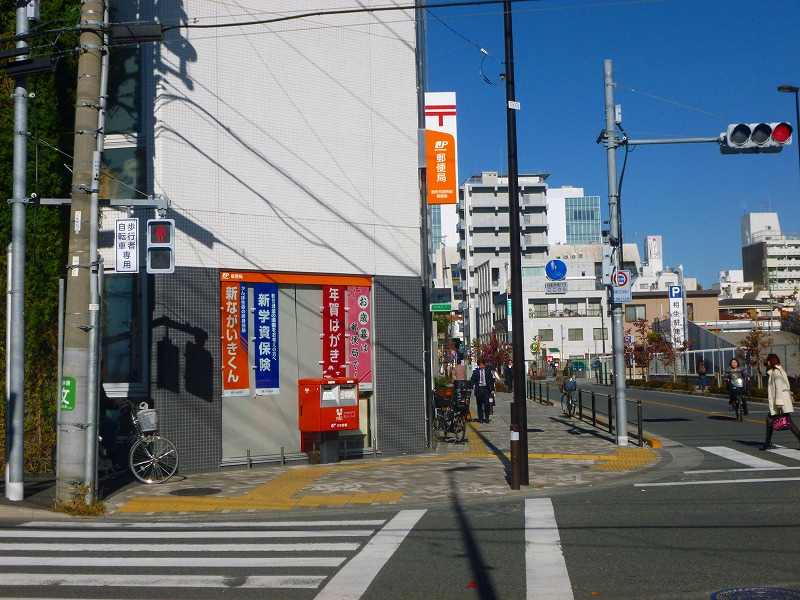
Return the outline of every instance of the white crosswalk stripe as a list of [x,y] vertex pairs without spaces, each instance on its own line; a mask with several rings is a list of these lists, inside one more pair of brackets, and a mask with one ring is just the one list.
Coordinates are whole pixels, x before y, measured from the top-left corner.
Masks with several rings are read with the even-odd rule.
[[[85,597],[101,597],[104,589],[130,587],[152,599],[171,597],[169,589],[194,588],[209,590],[201,598],[224,595],[225,590],[294,589],[318,589],[320,599],[357,600],[423,515],[425,510],[404,510],[391,519],[228,522],[29,522],[15,528],[0,529],[0,599],[23,585],[28,593],[57,600],[58,588],[68,598],[79,588],[96,590]],[[48,596],[48,587],[57,593]]]
[[723,446],[705,446],[698,449],[727,459],[752,468],[768,469],[773,468],[779,468],[783,465],[779,463],[754,456],[747,453]]

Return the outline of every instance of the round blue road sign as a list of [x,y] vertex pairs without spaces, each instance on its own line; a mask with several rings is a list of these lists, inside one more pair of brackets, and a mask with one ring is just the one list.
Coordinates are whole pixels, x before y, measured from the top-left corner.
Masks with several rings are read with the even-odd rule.
[[556,259],[552,259],[546,264],[545,271],[547,278],[553,281],[558,281],[565,278],[567,271],[567,266],[562,260]]

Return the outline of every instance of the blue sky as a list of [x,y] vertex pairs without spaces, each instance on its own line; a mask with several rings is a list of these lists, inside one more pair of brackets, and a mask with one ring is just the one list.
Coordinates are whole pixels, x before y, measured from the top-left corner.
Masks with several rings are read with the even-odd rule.
[[[548,185],[583,187],[587,195],[601,195],[606,219],[608,194],[605,147],[595,142],[604,125],[603,59],[613,60],[616,104],[622,104],[622,125],[631,139],[717,136],[730,122],[789,121],[796,130],[794,95],[776,92],[780,84],[800,85],[799,0],[548,0],[513,3],[513,21],[516,98],[523,106],[517,115],[519,173],[549,171]],[[720,270],[741,269],[740,216],[746,212],[777,211],[784,233],[800,232],[800,173],[797,137],[778,155],[721,155],[716,144],[643,145],[630,152],[622,192],[622,212],[625,241],[642,245],[643,235],[663,235],[665,266],[683,265],[687,277],[695,277],[705,289],[716,281]],[[428,91],[456,91],[458,107],[459,173],[461,180],[487,169],[507,173],[505,85],[489,86],[480,75],[481,53],[471,41],[502,63],[504,57],[502,4],[486,6],[432,9],[428,22]],[[503,67],[490,58],[484,62],[486,75],[495,82]],[[622,166],[624,150],[617,151],[618,168]],[[448,244],[455,241],[455,232],[448,232]]]

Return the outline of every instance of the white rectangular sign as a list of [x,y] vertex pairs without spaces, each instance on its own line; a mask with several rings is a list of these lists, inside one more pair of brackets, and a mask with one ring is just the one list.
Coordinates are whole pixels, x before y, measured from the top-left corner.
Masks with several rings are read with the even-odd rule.
[[115,252],[116,256],[115,271],[118,273],[138,273],[139,269],[138,262],[139,251],[138,250],[138,218],[122,218],[115,221]]
[[561,280],[559,281],[549,281],[545,282],[545,294],[566,294],[568,290],[568,285],[566,280]]
[[683,296],[683,291],[682,286],[669,286],[669,309],[670,319],[671,339],[674,347],[678,347],[682,345],[685,339],[684,317]]

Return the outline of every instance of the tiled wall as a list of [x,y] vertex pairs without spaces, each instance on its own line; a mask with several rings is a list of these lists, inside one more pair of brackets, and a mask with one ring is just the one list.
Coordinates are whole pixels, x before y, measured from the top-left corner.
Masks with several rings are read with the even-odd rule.
[[[221,408],[219,274],[215,269],[178,267],[174,274],[155,276],[151,337],[151,395],[159,412],[160,432],[174,442],[179,452],[179,471],[185,473],[219,468],[222,457],[222,412]],[[421,283],[417,277],[374,277],[374,312],[375,390],[378,448],[385,455],[423,451],[425,447],[425,408],[421,304]]]
[[425,394],[424,387],[422,299],[421,282],[419,278],[384,276],[374,278],[374,335],[376,384],[375,388],[378,437],[378,449],[385,454],[396,454],[422,451],[425,447]]
[[197,268],[178,267],[173,274],[155,276],[151,334],[151,396],[159,413],[160,432],[175,444],[179,455],[179,472],[188,472],[218,468],[222,455],[221,442],[222,420],[221,405],[219,276],[217,270]]

